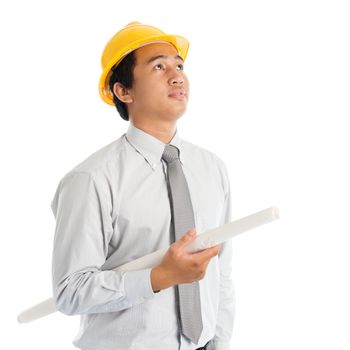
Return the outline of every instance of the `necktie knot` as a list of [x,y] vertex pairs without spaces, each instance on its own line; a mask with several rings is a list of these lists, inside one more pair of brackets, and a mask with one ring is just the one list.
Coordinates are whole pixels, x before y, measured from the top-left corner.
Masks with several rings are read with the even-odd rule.
[[164,151],[162,155],[162,159],[166,161],[166,163],[170,163],[177,159],[179,159],[179,149],[175,146],[168,144],[166,144]]

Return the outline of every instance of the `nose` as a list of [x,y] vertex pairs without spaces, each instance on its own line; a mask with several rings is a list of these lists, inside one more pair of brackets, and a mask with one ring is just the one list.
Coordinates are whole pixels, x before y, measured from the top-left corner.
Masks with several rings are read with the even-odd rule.
[[184,79],[182,75],[179,71],[175,71],[177,72],[173,74],[169,80],[170,85],[182,85],[184,83]]

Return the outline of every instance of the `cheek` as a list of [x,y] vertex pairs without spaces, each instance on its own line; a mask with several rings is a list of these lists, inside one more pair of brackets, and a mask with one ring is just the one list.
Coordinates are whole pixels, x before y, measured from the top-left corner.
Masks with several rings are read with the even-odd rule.
[[142,81],[138,81],[137,88],[139,94],[153,95],[157,90],[158,91],[164,90],[164,86],[159,78],[160,77],[149,76],[146,78],[142,79]]
[[189,91],[190,87],[190,84],[188,79],[186,75],[183,76],[184,80],[184,85],[185,89]]
[[136,108],[146,108],[152,106],[151,108],[155,108],[163,104],[166,96],[166,91],[163,85],[157,80],[153,79],[149,79],[146,81],[144,81],[138,85],[134,92],[134,96],[135,106],[139,106]]
[[151,80],[143,79],[142,80],[138,80],[134,85],[134,96],[136,101],[144,101],[148,99],[154,89],[154,87]]

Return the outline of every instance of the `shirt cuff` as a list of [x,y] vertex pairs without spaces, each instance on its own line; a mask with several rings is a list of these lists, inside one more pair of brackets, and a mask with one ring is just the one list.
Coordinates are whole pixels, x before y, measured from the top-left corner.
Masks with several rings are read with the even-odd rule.
[[137,304],[144,301],[145,299],[149,299],[153,298],[155,294],[152,289],[151,280],[150,276],[152,268],[145,269],[125,272],[124,281],[125,290],[126,296],[128,300],[131,305]]

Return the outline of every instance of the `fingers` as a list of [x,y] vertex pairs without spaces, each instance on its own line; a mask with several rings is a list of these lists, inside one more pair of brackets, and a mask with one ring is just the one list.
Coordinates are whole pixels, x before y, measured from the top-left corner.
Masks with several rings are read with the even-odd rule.
[[184,234],[181,238],[177,240],[174,244],[176,244],[177,248],[183,249],[185,247],[195,240],[196,236],[196,232],[195,228],[192,228]]
[[220,249],[220,245],[215,245],[215,246],[205,249],[202,251],[195,253],[194,254],[194,255],[199,263],[202,263],[212,258],[217,255],[218,255]]
[[[192,256],[196,259],[199,264],[204,263],[212,258],[216,255],[218,255],[220,248],[220,244],[214,246],[195,253],[191,253]],[[197,235],[195,230],[197,229],[193,228],[188,231],[179,239],[175,242],[174,243],[174,248],[181,250],[184,250],[185,247],[195,240]]]

